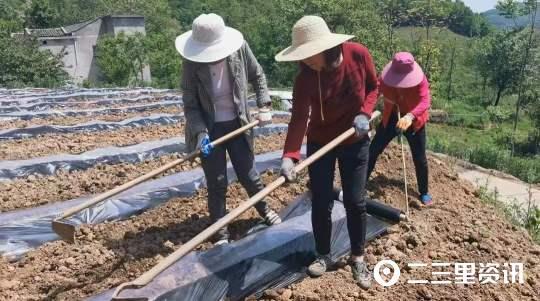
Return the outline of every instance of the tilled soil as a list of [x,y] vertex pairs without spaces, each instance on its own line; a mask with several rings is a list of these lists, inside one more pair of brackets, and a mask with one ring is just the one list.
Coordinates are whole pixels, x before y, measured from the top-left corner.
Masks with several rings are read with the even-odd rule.
[[[162,95],[148,95],[148,98],[141,98],[146,96],[141,95],[137,96],[129,96],[120,98],[116,97],[109,100],[115,100],[128,99],[131,101],[124,102],[104,104],[99,102],[101,99],[82,101],[79,99],[73,99],[58,105],[58,108],[65,109],[93,109],[100,108],[105,106],[109,108],[115,108],[133,105],[138,104],[149,104],[164,101],[170,98]],[[136,98],[141,97],[140,100]]]
[[[540,246],[534,243],[527,232],[508,223],[495,208],[482,202],[475,194],[473,186],[469,183],[458,179],[457,174],[444,163],[436,159],[430,158],[430,191],[434,198],[434,204],[429,207],[422,206],[416,199],[418,197],[412,160],[407,161],[410,199],[410,221],[391,227],[388,234],[367,245],[365,257],[372,270],[377,262],[389,258],[399,265],[402,275],[395,286],[384,288],[374,282],[370,290],[364,291],[355,284],[350,268],[343,260],[331,271],[317,279],[307,278],[301,282],[279,290],[266,292],[263,300],[352,300],[450,300],[454,301],[469,300],[509,300],[539,300],[540,292]],[[405,209],[400,150],[396,145],[392,145],[380,158],[369,186],[371,196]],[[476,284],[467,285],[459,284],[440,285],[434,284],[407,284],[407,280],[450,280],[455,283],[454,265],[445,269],[431,267],[431,262],[454,263],[476,263]],[[503,264],[516,262],[524,264],[525,284],[503,284]],[[479,266],[488,263],[500,263],[500,280],[495,284],[478,284]],[[408,263],[426,263],[428,267],[414,269],[407,266]],[[431,272],[453,272],[448,276],[432,276]]]
[[[366,259],[372,268],[377,261],[388,258],[398,262],[402,273],[399,284],[385,289],[376,284],[368,291],[362,291],[354,282],[349,268],[342,262],[332,271],[317,279],[308,279],[280,290],[266,292],[264,300],[498,300],[538,300],[540,271],[539,266],[540,247],[534,244],[526,232],[507,223],[497,211],[476,197],[471,184],[463,182],[443,162],[430,158],[431,191],[435,201],[431,207],[419,206],[416,200],[411,200],[410,221],[391,227],[388,234],[370,243],[366,249]],[[161,206],[124,221],[83,227],[78,235],[82,243],[70,245],[60,241],[49,243],[31,252],[22,261],[14,263],[0,262],[0,300],[77,300],[134,279],[209,225],[206,209],[206,192],[202,189],[195,197],[175,199]],[[524,262],[525,266],[525,283],[521,285],[416,285],[404,283],[410,279],[431,279],[431,270],[414,270],[405,268],[406,263],[421,262],[430,264],[432,261],[490,263]],[[370,186],[372,196],[397,204],[404,198],[400,170],[400,151],[392,145],[386,155],[382,155]],[[306,176],[299,183],[281,187],[272,194],[269,200],[273,208],[281,209],[306,189]],[[237,238],[259,219],[252,209],[230,227]],[[230,187],[228,194],[229,208],[235,207],[248,196],[237,183]],[[263,178],[267,183],[277,176],[268,173]],[[413,171],[408,169],[409,180],[414,178]],[[411,182],[410,191],[416,191],[415,184]],[[211,246],[207,243],[199,248],[205,249]]]
[[86,133],[52,134],[33,138],[0,142],[0,160],[20,160],[33,158],[62,153],[71,154],[79,154],[91,150],[111,146],[115,146],[119,147],[137,144],[148,141],[177,137],[183,134],[184,130],[183,124],[178,123],[170,125],[155,125],[136,128],[128,128],[106,131]]
[[[151,171],[180,157],[179,153],[160,157],[159,159],[133,164],[124,163],[112,165],[101,164],[87,170],[70,172],[60,171],[51,176],[32,175],[26,178],[7,182],[0,182],[0,213],[16,209],[34,207],[40,205],[72,199],[85,195],[101,193]],[[269,136],[255,138],[255,150],[256,154],[282,149],[286,134],[276,134]],[[167,172],[166,174],[187,170],[197,166],[199,159],[192,163],[187,162]]]
[[[161,206],[124,221],[102,224],[91,227],[86,226],[81,229],[79,237],[80,243],[73,246],[61,241],[49,243],[34,251],[28,253],[26,257],[17,263],[8,263],[0,261],[0,292],[0,300],[78,300],[82,298],[113,287],[121,283],[135,278],[155,265],[158,261],[172,252],[200,232],[210,224],[206,205],[207,193],[202,189],[195,197],[174,199]],[[305,190],[305,180],[299,183],[280,188],[272,193],[268,199],[270,206],[278,211],[297,195]],[[260,220],[255,210],[251,209],[239,218],[230,228],[233,237],[240,237]],[[238,183],[229,186],[228,197],[228,208],[234,208],[247,199],[247,195]],[[266,183],[276,176],[268,172],[262,177]],[[212,246],[206,242],[198,249],[206,249]]]
[[115,113],[104,115],[78,116],[69,116],[45,118],[34,118],[30,120],[22,120],[18,119],[8,120],[0,120],[0,130],[15,128],[23,128],[38,125],[63,125],[65,126],[74,125],[87,122],[94,120],[98,120],[116,122],[126,119],[137,117],[149,116],[156,114],[179,114],[184,110],[176,106],[171,107],[157,108],[140,112],[128,112]]

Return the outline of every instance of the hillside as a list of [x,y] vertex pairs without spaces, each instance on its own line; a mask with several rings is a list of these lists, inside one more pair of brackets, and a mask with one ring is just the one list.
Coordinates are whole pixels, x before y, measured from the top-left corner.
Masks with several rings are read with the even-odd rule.
[[[492,9],[481,14],[488,20],[490,24],[500,29],[510,27],[514,27],[515,25],[513,19],[508,19],[500,15],[500,11],[496,9]],[[524,26],[530,24],[527,16],[522,16],[517,19],[517,26]],[[536,23],[536,27],[540,29],[540,18],[537,18]],[[540,17],[540,7],[538,14]]]

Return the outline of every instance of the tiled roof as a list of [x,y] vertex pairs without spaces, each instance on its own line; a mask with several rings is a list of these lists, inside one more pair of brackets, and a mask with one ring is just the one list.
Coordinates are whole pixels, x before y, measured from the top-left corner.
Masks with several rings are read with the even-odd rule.
[[75,32],[96,21],[105,17],[113,17],[122,18],[129,17],[142,18],[142,16],[132,15],[111,15],[109,16],[105,16],[97,18],[83,22],[63,27],[56,28],[34,29],[25,29],[25,33],[20,33],[15,33],[11,35],[14,37],[24,36],[24,34],[28,34],[35,37],[59,37],[63,36],[70,35]]
[[28,29],[28,31],[32,36],[39,37],[57,37],[66,35],[62,29],[60,28],[48,28],[46,29]]

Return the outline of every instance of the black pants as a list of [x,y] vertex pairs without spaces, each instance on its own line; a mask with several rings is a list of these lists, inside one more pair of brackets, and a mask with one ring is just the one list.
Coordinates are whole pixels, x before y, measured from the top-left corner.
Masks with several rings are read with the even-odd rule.
[[[202,165],[206,178],[208,189],[208,205],[211,221],[215,222],[226,214],[226,194],[228,185],[227,172],[227,165],[226,154],[228,154],[238,179],[241,184],[246,190],[249,196],[253,196],[265,187],[260,178],[259,174],[255,168],[254,159],[254,155],[249,146],[247,139],[245,135],[240,135],[215,148],[207,158],[202,157]],[[210,135],[211,142],[241,127],[240,120],[236,120],[216,123]],[[261,216],[267,211],[267,204],[263,200],[254,206]],[[220,234],[227,234],[225,229]]]
[[[428,194],[428,164],[426,154],[426,136],[425,127],[422,127],[421,129],[415,132],[410,127],[404,134],[410,147],[415,167],[419,193],[424,194]],[[375,166],[378,157],[384,150],[393,138],[399,134],[396,128],[397,120],[398,122],[397,114],[392,114],[392,115],[387,126],[383,127],[382,122],[378,128],[376,134],[371,144],[369,152],[369,159],[368,180]]]
[[[333,186],[336,160],[338,161],[343,191],[343,199],[347,217],[347,224],[351,247],[351,253],[356,256],[363,256],[366,232],[366,203],[364,198],[368,161],[369,139],[365,138],[355,144],[339,146],[325,155],[309,167],[310,185],[312,193],[312,222],[317,252],[322,255],[326,255],[330,253],[332,227],[331,214],[335,195]],[[308,157],[323,146],[308,142],[307,149]]]

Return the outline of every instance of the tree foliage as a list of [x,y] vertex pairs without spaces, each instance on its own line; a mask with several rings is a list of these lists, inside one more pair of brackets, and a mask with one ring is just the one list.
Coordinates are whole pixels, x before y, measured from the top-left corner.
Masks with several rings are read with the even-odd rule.
[[66,81],[68,77],[66,72],[62,68],[62,62],[60,57],[54,56],[48,51],[39,51],[36,41],[30,40],[16,40],[8,37],[0,38],[0,74],[0,86],[7,87],[24,87],[28,86],[41,87],[55,87],[63,85]]
[[145,45],[145,37],[140,33],[133,35],[127,35],[121,33],[115,37],[105,37],[100,39],[96,48],[97,63],[107,83],[109,83],[120,86],[135,86],[142,83],[143,73],[145,67],[148,63],[148,57]]

